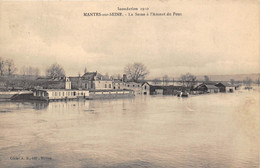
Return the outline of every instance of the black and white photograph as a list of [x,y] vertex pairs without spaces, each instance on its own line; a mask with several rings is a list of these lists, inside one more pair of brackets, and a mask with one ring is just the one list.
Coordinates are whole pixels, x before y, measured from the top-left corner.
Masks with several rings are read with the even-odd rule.
[[7,168],[260,168],[260,0],[87,0],[83,1],[71,0],[0,0],[0,168]]

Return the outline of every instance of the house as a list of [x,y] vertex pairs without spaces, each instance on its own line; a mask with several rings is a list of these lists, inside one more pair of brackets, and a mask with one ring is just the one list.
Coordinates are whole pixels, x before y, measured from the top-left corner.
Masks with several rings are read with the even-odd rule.
[[203,83],[199,85],[192,90],[195,91],[195,92],[200,94],[203,93],[217,93],[221,90],[213,84],[207,84]]
[[228,83],[222,82],[220,83],[218,83],[214,86],[217,86],[220,90],[220,92],[234,92],[235,88],[236,87]]
[[73,77],[69,77],[71,81],[71,85],[72,89],[79,89],[88,90],[95,89],[95,85],[94,82],[96,78],[97,72],[89,72],[85,73],[83,76]]
[[142,85],[142,94],[146,95],[150,95],[150,84],[148,82],[144,82]]
[[70,79],[72,83],[72,89],[92,90],[100,90],[109,89],[113,89],[113,83],[111,79],[108,79],[106,78],[102,75],[96,72],[86,72],[83,76],[75,77],[70,77]]
[[136,95],[137,94],[142,94],[142,83],[134,82],[124,82],[122,88],[123,89],[129,89],[134,91]]

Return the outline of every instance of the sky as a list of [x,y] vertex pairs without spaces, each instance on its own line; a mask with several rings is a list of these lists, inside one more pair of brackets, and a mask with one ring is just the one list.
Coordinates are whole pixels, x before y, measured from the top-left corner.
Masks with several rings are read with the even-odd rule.
[[[74,1],[40,1],[36,2],[28,1],[12,2],[0,1],[0,57],[13,59],[18,69],[24,66],[38,67],[44,75],[46,68],[53,63],[58,63],[63,66],[67,76],[75,76],[79,73],[83,74],[84,68],[87,67],[88,71],[97,71],[102,73],[117,74],[123,74],[124,67],[129,63],[140,62],[144,64],[150,72],[148,78],[153,78],[165,75],[176,76],[189,72],[195,75],[212,75],[256,73],[260,73],[259,39],[260,41],[259,26],[260,19],[259,10],[259,0],[210,0],[184,1],[180,0],[170,1],[166,0],[118,1],[88,1],[84,2]],[[149,12],[180,12],[183,16],[169,17],[158,16],[154,17],[143,17],[139,16],[133,17],[89,17],[83,16],[83,12],[118,12],[117,7],[142,7],[149,8]]]

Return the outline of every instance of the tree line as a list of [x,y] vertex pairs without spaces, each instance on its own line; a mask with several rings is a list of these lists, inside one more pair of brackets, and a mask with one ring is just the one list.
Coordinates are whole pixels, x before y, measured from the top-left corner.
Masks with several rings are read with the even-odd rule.
[[[126,74],[128,81],[138,82],[143,81],[144,81],[147,76],[149,75],[149,71],[146,66],[142,63],[141,63],[136,62],[131,64],[127,64],[124,69],[124,74]],[[13,75],[17,72],[17,68],[12,59],[5,59],[1,57],[0,58],[0,76],[8,76]],[[56,78],[65,77],[65,71],[63,67],[59,64],[57,63],[53,63],[53,64],[46,68],[45,73],[46,77],[52,78]],[[187,74],[184,74],[179,77],[179,81],[182,82],[183,86],[185,87],[192,88],[196,85],[198,81],[196,76],[189,73],[185,73]],[[40,71],[38,67],[26,66],[24,66],[20,68],[20,74],[26,76],[38,76],[40,75]],[[163,85],[168,85],[169,81],[175,82],[175,78],[169,79],[168,75],[164,75],[161,81],[158,77],[153,80],[153,84],[158,84],[162,82],[163,82]],[[239,82],[247,85],[251,85],[254,81],[252,79],[247,77],[245,80],[241,81],[236,81],[233,79],[229,80],[232,85]],[[106,79],[113,79],[120,78],[119,74],[109,77],[108,73],[107,73],[103,76],[105,80]],[[209,83],[210,79],[209,77],[205,75],[204,80],[204,81]],[[260,82],[259,78],[257,79],[255,83],[260,84]],[[85,67],[84,74],[85,72],[86,74],[87,70]]]

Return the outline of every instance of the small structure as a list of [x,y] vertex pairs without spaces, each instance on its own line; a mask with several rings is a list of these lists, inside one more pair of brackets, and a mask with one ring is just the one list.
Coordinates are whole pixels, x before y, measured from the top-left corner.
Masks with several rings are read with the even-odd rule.
[[85,90],[76,90],[56,89],[38,89],[40,90],[35,90],[33,91],[33,95],[32,99],[35,100],[49,101],[60,100],[65,100],[76,99],[83,98],[85,99],[89,97],[89,91]]

